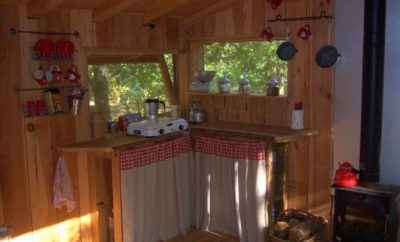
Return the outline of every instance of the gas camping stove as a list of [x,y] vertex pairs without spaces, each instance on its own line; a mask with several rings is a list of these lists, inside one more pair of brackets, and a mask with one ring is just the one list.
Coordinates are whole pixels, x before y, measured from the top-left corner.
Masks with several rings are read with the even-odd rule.
[[188,127],[188,122],[184,119],[161,118],[157,120],[144,120],[140,122],[135,122],[128,125],[127,132],[128,135],[135,135],[147,137],[155,137],[175,132],[180,131],[186,130]]

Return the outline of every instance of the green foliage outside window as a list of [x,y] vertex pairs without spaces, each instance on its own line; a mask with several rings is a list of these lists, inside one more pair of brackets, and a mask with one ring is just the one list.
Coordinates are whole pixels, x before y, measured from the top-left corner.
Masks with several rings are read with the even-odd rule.
[[[90,100],[96,111],[102,113],[105,119],[115,119],[124,114],[131,113],[143,112],[143,103],[146,98],[159,98],[168,102],[165,92],[164,84],[158,63],[132,64],[123,64],[89,65],[89,72]],[[241,42],[213,43],[204,45],[204,66],[205,70],[212,70],[217,72],[212,85],[212,90],[217,91],[217,80],[221,79],[226,72],[229,78],[232,82],[232,87],[234,91],[238,91],[239,81],[243,77],[243,73],[247,70],[248,78],[252,87],[252,94],[265,94],[265,90],[266,82],[275,76],[281,79],[281,94],[285,96],[287,87],[287,63],[280,60],[276,55],[276,51],[281,41],[267,42],[259,42]],[[173,76],[173,66],[172,55],[164,55],[172,78]]]
[[211,85],[212,91],[217,91],[217,81],[223,78],[224,74],[226,73],[231,81],[232,89],[234,91],[238,91],[239,85],[239,80],[243,78],[243,73],[247,72],[253,94],[264,94],[267,81],[274,77],[281,79],[281,95],[286,95],[287,91],[287,76],[288,70],[287,63],[279,59],[276,54],[277,49],[282,42],[278,41],[269,42],[263,41],[254,41],[252,42],[219,42],[207,44],[203,46],[204,54],[204,69],[207,71],[216,71],[216,76]]
[[[146,63],[144,64],[117,64],[95,65],[89,65],[90,101],[96,111],[102,113],[105,119],[115,119],[122,115],[129,113],[143,113],[144,106],[143,105],[144,100],[148,98],[159,98],[168,102],[165,91],[161,73],[158,63]],[[172,63],[172,55],[164,55],[170,70],[173,78]]]

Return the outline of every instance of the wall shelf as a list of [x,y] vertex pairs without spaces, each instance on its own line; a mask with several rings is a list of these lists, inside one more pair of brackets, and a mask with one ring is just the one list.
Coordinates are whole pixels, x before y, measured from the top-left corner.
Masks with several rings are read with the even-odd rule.
[[261,94],[251,94],[247,95],[238,93],[213,93],[198,91],[188,91],[188,94],[191,96],[206,96],[225,97],[230,97],[234,96],[241,97],[256,97],[273,98],[287,98],[287,96],[268,96]]

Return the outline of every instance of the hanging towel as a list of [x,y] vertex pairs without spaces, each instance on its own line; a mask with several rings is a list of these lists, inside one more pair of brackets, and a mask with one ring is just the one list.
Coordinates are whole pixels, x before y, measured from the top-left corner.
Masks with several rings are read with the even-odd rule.
[[73,195],[73,189],[71,180],[66,163],[63,157],[60,157],[57,163],[54,183],[53,187],[54,199],[53,203],[55,208],[61,208],[64,206],[66,206],[68,212],[72,212],[76,206]]

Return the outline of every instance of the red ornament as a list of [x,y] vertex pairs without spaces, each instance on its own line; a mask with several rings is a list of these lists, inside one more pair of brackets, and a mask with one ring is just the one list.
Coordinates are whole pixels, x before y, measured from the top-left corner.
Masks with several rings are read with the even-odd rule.
[[264,38],[268,41],[272,41],[274,37],[274,35],[272,31],[271,27],[267,27],[262,31],[261,36],[262,37]]
[[312,36],[311,29],[310,25],[307,24],[305,25],[299,29],[298,34],[297,32],[298,37],[304,40],[307,40]]
[[79,84],[80,82],[81,75],[79,73],[76,65],[71,65],[66,73],[65,78],[67,80],[73,83]]
[[348,162],[343,162],[345,163],[341,163],[339,167],[336,171],[334,183],[339,186],[350,187],[357,186],[358,182],[358,176],[357,178],[358,171]]

